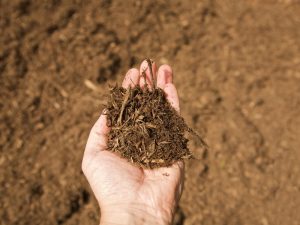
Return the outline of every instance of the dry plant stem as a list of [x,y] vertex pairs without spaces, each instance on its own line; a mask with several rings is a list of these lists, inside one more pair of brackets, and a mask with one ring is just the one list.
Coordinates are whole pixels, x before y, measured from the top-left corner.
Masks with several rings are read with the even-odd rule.
[[146,74],[145,70],[146,72],[146,68],[143,72],[142,70],[142,77],[143,75],[144,83],[145,83],[144,86],[147,86],[146,75]]
[[118,118],[117,123],[118,125],[122,125],[122,119],[124,110],[127,103],[130,95],[131,93],[130,89],[129,87],[129,91],[126,92],[122,105],[120,112],[120,114]]
[[156,87],[156,80],[154,78],[152,67],[152,63],[151,59],[146,59],[146,61],[148,64],[149,71],[150,71],[151,80],[154,90]]
[[208,149],[209,147],[205,141],[203,139],[196,131],[189,127],[188,127],[187,131],[195,137],[197,138],[197,141],[201,142],[199,143],[201,147],[205,148],[203,149]]

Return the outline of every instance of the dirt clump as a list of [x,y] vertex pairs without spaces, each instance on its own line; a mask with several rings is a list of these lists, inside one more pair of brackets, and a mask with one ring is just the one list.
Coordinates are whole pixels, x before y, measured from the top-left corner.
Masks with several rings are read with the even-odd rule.
[[168,166],[179,160],[193,157],[187,146],[188,140],[183,134],[189,129],[184,120],[169,103],[163,90],[159,88],[155,88],[152,90],[146,86],[143,90],[139,85],[133,88],[126,89],[122,87],[113,87],[110,91],[110,97],[108,101],[106,113],[108,117],[108,126],[111,127],[108,140],[108,150],[115,152],[133,163],[146,168],[152,168]]

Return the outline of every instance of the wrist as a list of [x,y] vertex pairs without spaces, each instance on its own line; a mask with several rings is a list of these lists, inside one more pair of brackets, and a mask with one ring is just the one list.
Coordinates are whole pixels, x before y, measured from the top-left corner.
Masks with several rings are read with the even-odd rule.
[[128,205],[130,206],[125,206],[121,208],[117,207],[113,207],[109,209],[101,209],[100,225],[122,224],[123,225],[131,224],[133,225],[137,224],[141,225],[145,224],[150,225],[168,225],[172,224],[173,214],[171,210],[158,209],[154,209],[150,207],[142,205],[138,206]]

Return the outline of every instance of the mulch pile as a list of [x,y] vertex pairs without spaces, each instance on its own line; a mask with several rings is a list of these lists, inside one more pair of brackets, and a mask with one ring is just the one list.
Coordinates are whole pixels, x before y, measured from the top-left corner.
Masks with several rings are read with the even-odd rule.
[[187,146],[188,140],[184,135],[186,131],[193,132],[186,124],[184,120],[169,103],[163,90],[159,88],[155,88],[152,90],[146,86],[142,88],[138,86],[127,89],[116,86],[110,89],[110,93],[106,108],[107,119],[108,119],[107,125],[111,128],[108,139],[108,150],[115,152],[132,163],[145,168],[154,168],[170,166],[175,162],[179,160],[191,158],[192,155]]

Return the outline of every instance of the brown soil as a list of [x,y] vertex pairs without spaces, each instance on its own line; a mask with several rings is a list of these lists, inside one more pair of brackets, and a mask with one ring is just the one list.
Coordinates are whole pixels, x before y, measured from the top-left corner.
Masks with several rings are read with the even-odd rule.
[[300,4],[298,0],[235,0],[171,1],[71,0],[63,1],[1,0],[0,5],[0,206],[0,224],[99,224],[99,210],[97,204],[81,171],[82,154],[90,128],[101,112],[99,105],[104,104],[104,95],[108,90],[108,83],[120,82],[129,67],[137,66],[145,55],[154,58],[159,64],[169,63],[175,72],[175,82],[181,99],[181,114],[193,128],[203,134],[210,148],[209,152],[200,151],[196,142],[190,142],[190,150],[197,152],[202,161],[192,160],[186,164],[185,187],[176,216],[176,224],[194,225],[203,224],[296,225],[300,224],[300,77]]

